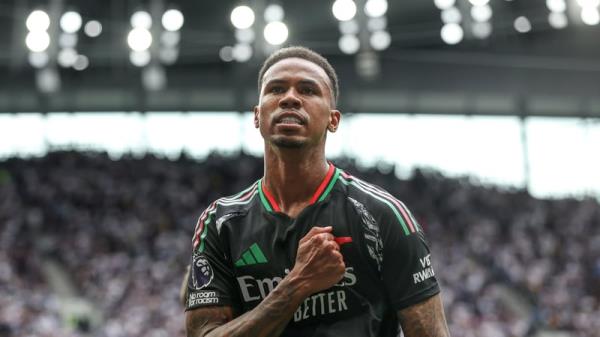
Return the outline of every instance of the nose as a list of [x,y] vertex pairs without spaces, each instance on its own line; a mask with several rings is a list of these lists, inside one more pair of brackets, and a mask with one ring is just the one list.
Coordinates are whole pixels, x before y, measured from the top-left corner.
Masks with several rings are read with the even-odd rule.
[[280,99],[279,103],[279,107],[283,109],[298,109],[300,108],[302,104],[300,99],[298,98],[296,90],[292,87],[287,90],[287,91],[284,96]]

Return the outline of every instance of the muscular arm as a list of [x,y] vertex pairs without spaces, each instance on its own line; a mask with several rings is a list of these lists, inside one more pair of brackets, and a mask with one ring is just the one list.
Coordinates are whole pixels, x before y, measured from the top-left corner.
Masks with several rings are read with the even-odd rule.
[[283,330],[291,318],[294,312],[306,296],[301,290],[299,282],[291,278],[286,277],[256,308],[234,319],[232,307],[212,307],[195,309],[186,313],[186,328],[188,337],[239,336],[278,336]]
[[444,313],[440,294],[438,294],[420,303],[411,306],[402,310],[398,311],[397,315],[405,337],[450,337]]

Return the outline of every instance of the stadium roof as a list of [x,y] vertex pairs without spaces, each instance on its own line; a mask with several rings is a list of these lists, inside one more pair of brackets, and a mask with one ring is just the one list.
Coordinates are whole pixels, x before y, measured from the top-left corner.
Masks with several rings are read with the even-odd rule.
[[[8,0],[0,4],[0,89],[0,112],[55,111],[249,111],[257,101],[256,76],[258,68],[268,49],[261,32],[265,22],[261,13],[273,1],[261,0],[235,1],[193,1],[171,0],[130,1]],[[489,5],[493,10],[491,36],[477,39],[472,31],[475,21],[469,17],[473,0],[456,0],[455,7],[461,13],[464,38],[452,46],[439,37],[442,26],[441,12],[431,0],[388,0],[387,23],[385,29],[391,36],[391,46],[379,52],[367,47],[357,54],[344,54],[338,46],[340,35],[339,22],[332,14],[333,0],[276,1],[283,7],[290,38],[283,45],[305,45],[325,55],[335,65],[341,80],[340,106],[343,111],[351,112],[600,117],[600,42],[600,25],[582,23],[580,6],[576,0],[567,0],[564,15],[569,24],[563,29],[552,28],[548,19],[550,13],[545,0],[490,0]],[[142,81],[142,72],[150,67],[135,67],[130,61],[127,35],[131,29],[130,16],[142,8],[154,16],[152,53],[154,63],[166,76],[166,85],[159,91],[147,90]],[[48,30],[51,41],[47,51],[50,66],[59,77],[60,88],[46,94],[39,90],[40,70],[29,64],[30,52],[24,43],[27,34],[26,17],[34,9],[45,9],[49,14],[52,22]],[[58,23],[61,14],[70,10],[80,12],[84,23],[97,19],[102,25],[102,33],[93,39],[78,31],[77,53],[86,56],[89,63],[80,71],[55,65],[60,48],[60,30]],[[255,54],[246,62],[225,62],[220,56],[223,47],[236,45],[236,29],[229,20],[232,9],[243,2],[257,13],[253,28],[257,37],[251,45]],[[168,7],[182,11],[185,19],[176,48],[178,56],[173,65],[160,64],[157,60],[161,30],[160,17]],[[358,34],[364,46],[368,44],[367,18],[362,9],[366,0],[355,0],[358,10],[356,18],[361,30]],[[515,18],[526,17],[532,26],[530,32],[520,33],[515,29]],[[364,69],[374,65],[372,76],[364,75]],[[362,75],[357,69],[360,63],[363,67]]]

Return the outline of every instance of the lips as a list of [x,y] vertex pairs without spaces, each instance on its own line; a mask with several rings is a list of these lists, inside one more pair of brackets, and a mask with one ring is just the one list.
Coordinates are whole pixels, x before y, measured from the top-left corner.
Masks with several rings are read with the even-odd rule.
[[284,112],[280,114],[275,118],[275,124],[300,125],[302,125],[306,124],[306,120],[299,114],[295,112]]

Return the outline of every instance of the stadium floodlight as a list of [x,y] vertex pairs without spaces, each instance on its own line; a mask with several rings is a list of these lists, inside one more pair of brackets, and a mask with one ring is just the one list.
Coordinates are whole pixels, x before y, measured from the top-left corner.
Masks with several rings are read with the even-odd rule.
[[36,72],[36,83],[37,87],[41,92],[46,93],[52,93],[57,91],[60,89],[61,83],[60,77],[57,70],[52,67],[47,67]]
[[266,41],[270,44],[275,46],[283,44],[287,40],[289,32],[287,27],[284,22],[278,21],[274,21],[276,22],[271,22],[266,25],[264,29],[264,37]]
[[549,10],[553,12],[565,12],[567,7],[566,4],[565,0],[546,0],[546,5]]
[[600,4],[600,0],[577,0],[577,4],[578,3],[580,7],[585,8],[595,8],[599,6]]
[[131,51],[129,55],[130,62],[135,66],[138,67],[144,67],[150,63],[151,57],[150,53],[147,49],[142,51]]
[[348,21],[340,21],[339,24],[339,29],[342,34],[358,34],[360,28],[358,24],[355,20],[350,20]]
[[531,23],[528,18],[524,16],[519,16],[521,17],[516,18],[514,22],[514,27],[517,32],[521,33],[525,33],[530,32],[532,28]]
[[135,51],[142,51],[147,50],[151,46],[152,42],[152,36],[150,32],[146,29],[142,28],[133,28],[129,33],[127,39],[128,44],[131,49]]
[[370,18],[367,23],[367,27],[369,31],[373,32],[385,30],[387,26],[387,20],[385,16],[381,16],[381,17],[374,18]]
[[434,0],[434,3],[437,8],[441,10],[444,10],[455,6],[456,0]]
[[35,52],[43,52],[49,47],[50,43],[50,38],[49,34],[45,31],[31,31],[27,34],[25,42],[30,51]]
[[453,23],[457,24],[461,22],[462,20],[462,15],[460,11],[455,7],[451,7],[441,11],[441,16],[442,22],[446,24]]
[[163,67],[159,65],[155,65],[144,68],[142,71],[142,83],[145,89],[149,91],[157,91],[161,90],[165,88],[167,83],[166,73]]
[[284,18],[284,11],[282,7],[278,4],[269,4],[265,10],[264,14],[264,18],[267,23],[269,22],[282,21]]
[[488,4],[480,6],[475,6],[471,7],[471,17],[472,17],[474,21],[481,22],[485,22],[490,20],[493,14],[492,9]]
[[102,26],[100,22],[95,20],[90,20],[92,21],[87,22],[84,27],[84,33],[88,36],[93,38],[98,36],[101,34],[102,30]]
[[176,31],[180,30],[184,23],[184,17],[181,11],[174,9],[169,9],[163,14],[162,19],[162,24],[165,30],[170,31]]
[[47,53],[45,52],[30,52],[28,56],[28,60],[31,66],[38,69],[44,68],[47,65],[49,61],[49,57]]
[[76,34],[72,33],[63,33],[59,35],[58,43],[61,48],[74,48],[77,44],[78,40],[78,36]]
[[483,6],[488,4],[490,0],[469,0],[470,3],[474,6]]
[[593,26],[594,25],[598,25],[600,22],[600,13],[599,13],[597,8],[595,7],[583,7],[581,13],[581,18],[583,22],[587,25]]
[[332,12],[335,18],[340,21],[347,21],[353,19],[356,14],[357,9],[355,4],[353,0],[336,0],[332,6]]
[[384,30],[382,31],[378,31],[373,33],[370,38],[370,43],[373,49],[379,51],[385,50],[386,49],[390,46],[391,42],[391,38],[390,33]]
[[459,44],[457,43],[461,42],[464,36],[464,32],[462,28],[459,24],[453,23],[448,23],[443,26],[440,33],[442,40],[446,43],[452,45]]
[[162,63],[166,65],[171,65],[175,64],[179,55],[179,50],[176,48],[164,48],[159,51],[159,58]]
[[163,31],[161,35],[161,42],[163,46],[170,47],[174,47],[178,45],[180,41],[180,32],[178,31]]
[[152,18],[150,14],[148,12],[144,11],[138,11],[133,14],[132,15],[130,21],[132,27],[135,28],[142,28],[148,30],[151,28],[152,24]]
[[482,22],[474,22],[471,27],[473,36],[479,39],[484,39],[490,36],[492,32],[492,26],[490,22],[488,21],[484,21]]
[[86,69],[89,65],[89,60],[87,56],[83,55],[78,55],[73,65],[73,68],[78,71],[82,71]]
[[64,48],[58,53],[57,60],[58,64],[62,67],[66,68],[70,67],[74,65],[77,59],[78,55],[74,48]]
[[233,53],[233,47],[229,46],[225,46],[221,48],[219,52],[219,55],[222,61],[226,62],[230,62],[234,60]]
[[237,29],[235,33],[236,40],[239,42],[251,44],[255,39],[255,33],[253,29],[247,28],[249,29]]
[[248,44],[242,43],[238,43],[233,47],[232,51],[232,55],[234,59],[238,62],[245,62],[251,59],[253,52],[252,47]]
[[45,31],[49,28],[50,24],[50,18],[46,12],[42,10],[33,10],[29,15],[26,20],[26,26],[30,32],[36,32]]
[[388,4],[387,0],[368,0],[365,4],[364,11],[365,9],[365,14],[370,17],[379,17],[385,15],[388,9]]
[[80,14],[74,11],[68,11],[63,14],[60,19],[60,26],[63,31],[67,33],[75,33],[81,28],[82,24],[82,19]]
[[243,29],[250,28],[253,24],[255,20],[255,16],[254,12],[250,7],[243,5],[236,7],[231,11],[230,19],[233,25],[238,29]]
[[360,48],[360,41],[356,35],[352,34],[346,34],[341,36],[339,40],[338,45],[341,51],[346,54],[355,54]]
[[553,28],[557,29],[561,29],[567,27],[568,23],[568,19],[565,13],[563,12],[551,12],[549,15],[548,19],[549,23]]

